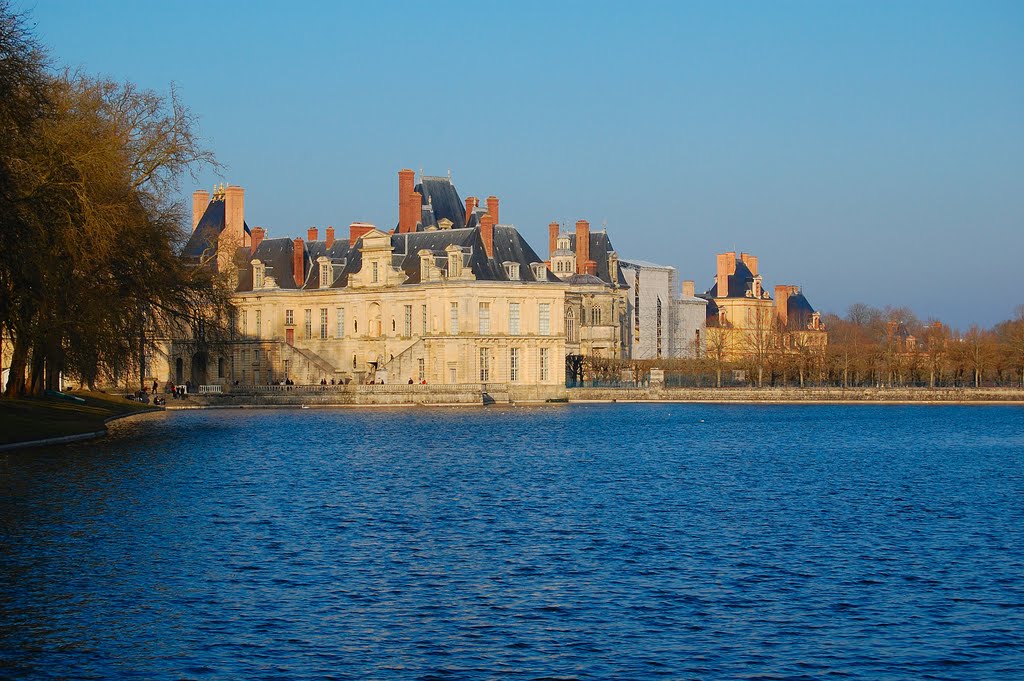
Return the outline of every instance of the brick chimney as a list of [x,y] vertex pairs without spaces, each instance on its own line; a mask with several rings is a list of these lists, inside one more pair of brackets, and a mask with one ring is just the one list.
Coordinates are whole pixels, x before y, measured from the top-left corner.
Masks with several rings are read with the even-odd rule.
[[375,229],[375,226],[369,223],[354,222],[350,224],[350,233],[349,242],[350,246],[354,246],[361,237],[367,233]]
[[330,249],[333,245],[335,240],[335,231],[333,226],[328,226],[326,229],[326,248]]
[[589,247],[589,237],[590,235],[589,222],[585,220],[580,220],[576,222],[576,245],[577,273],[582,274],[586,273],[585,267],[587,262],[590,258]]
[[293,270],[294,280],[297,286],[301,288],[305,280],[305,246],[302,238],[295,238],[293,245]]
[[549,258],[553,257],[555,250],[557,250],[557,239],[560,231],[559,222],[551,222],[549,225]]
[[206,209],[210,200],[210,193],[204,190],[198,190],[193,193],[192,218],[192,230],[194,232]]
[[487,197],[487,208],[488,214],[492,217],[494,225],[500,224],[499,217],[499,201],[498,197],[492,195]]
[[494,254],[493,246],[494,226],[495,223],[492,215],[489,213],[481,217],[480,232],[481,238],[488,258],[493,258]]
[[403,169],[398,172],[399,182],[399,233],[403,233],[410,232],[415,230],[415,217],[410,211],[410,206],[415,183],[415,172],[410,169]]
[[596,261],[592,260],[587,260],[584,264],[584,273],[589,275],[596,276],[597,274],[597,265]]
[[728,277],[735,272],[736,254],[733,252],[717,254],[716,295],[714,296],[720,298],[728,296]]
[[409,200],[409,223],[411,226],[408,232],[415,232],[418,224],[422,218],[422,195],[418,192],[413,191]]
[[682,297],[691,298],[695,297],[695,282],[692,280],[683,280],[681,288],[681,293]]
[[307,242],[313,242],[318,241],[318,230],[316,226],[308,228],[307,233]]
[[251,236],[250,255],[254,255],[260,244],[266,235],[266,231],[264,228],[256,226],[251,231]]
[[758,274],[758,257],[745,253],[741,253],[741,260],[747,267],[750,271],[752,275],[757,276]]
[[225,228],[220,237],[226,236],[235,243],[233,247],[248,246],[250,240],[244,229],[244,189],[239,186],[228,186],[225,190]]
[[469,225],[471,216],[478,205],[479,199],[476,197],[471,196],[466,198],[465,205],[466,203],[466,209],[465,222],[467,226]]
[[775,288],[775,306],[777,315],[784,327],[788,325],[788,299],[799,292],[799,287],[792,285],[777,285]]

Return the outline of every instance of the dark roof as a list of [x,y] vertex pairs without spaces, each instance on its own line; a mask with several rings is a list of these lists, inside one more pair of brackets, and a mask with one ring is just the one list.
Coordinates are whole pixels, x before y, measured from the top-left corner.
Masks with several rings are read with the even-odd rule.
[[[201,259],[204,255],[209,256],[216,253],[218,239],[225,226],[225,201],[221,198],[215,198],[209,203],[200,220],[183,249],[182,255],[187,258]],[[251,233],[248,225],[243,223],[245,233]]]
[[704,298],[726,297],[731,298],[746,298],[755,277],[744,262],[737,258],[735,261],[735,272],[728,277],[728,290],[726,295],[721,295],[718,291],[718,284],[717,279],[714,285],[707,290],[704,294],[697,296]]
[[456,189],[448,177],[421,176],[421,182],[414,187],[414,191],[420,192],[422,204],[419,229],[424,230],[429,227],[435,226],[443,219],[447,219],[452,222],[455,229],[466,227],[465,214],[465,206]]
[[810,325],[812,317],[815,311],[801,291],[790,295],[787,301],[787,327],[792,330],[799,329],[805,329]]
[[[595,261],[597,268],[597,277],[605,283],[611,283],[621,286],[628,287],[628,283],[620,269],[617,282],[612,282],[609,267],[608,256],[614,249],[606,232],[593,232],[589,233],[589,251],[590,259]],[[572,233],[569,237],[571,250],[576,251],[576,234]]]
[[[257,259],[265,264],[265,276],[272,276],[280,289],[297,289],[293,275],[293,263],[294,243],[292,239],[286,238],[263,239],[255,253],[243,262],[246,266],[239,268],[239,278],[237,290],[242,291],[253,291],[253,282],[251,260]],[[308,255],[305,263],[308,270]]]

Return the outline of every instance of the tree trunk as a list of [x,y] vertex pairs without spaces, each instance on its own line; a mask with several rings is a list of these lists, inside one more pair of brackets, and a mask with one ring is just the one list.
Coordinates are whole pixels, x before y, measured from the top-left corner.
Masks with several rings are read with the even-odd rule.
[[13,344],[10,368],[7,384],[5,388],[4,397],[9,398],[23,397],[27,393],[26,376],[26,372],[28,357],[28,345],[17,335]]
[[718,366],[716,371],[717,375],[717,387],[720,388],[722,387],[722,371],[721,366]]
[[45,354],[42,350],[41,346],[37,345],[33,350],[30,365],[30,372],[28,388],[28,395],[35,397],[42,397],[44,389]]

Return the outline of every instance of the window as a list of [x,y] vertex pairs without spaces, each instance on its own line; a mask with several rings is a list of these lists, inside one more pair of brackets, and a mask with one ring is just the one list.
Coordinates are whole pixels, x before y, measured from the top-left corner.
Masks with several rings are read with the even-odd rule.
[[257,289],[265,287],[265,266],[261,263],[257,261],[253,261],[253,287]]
[[311,309],[306,309],[304,312],[304,324],[305,338],[309,340],[312,336],[312,314]]
[[540,348],[539,353],[539,379],[542,383],[548,380],[548,358],[549,348]]
[[550,335],[550,303],[541,303],[539,306],[539,324],[538,326],[540,335]]
[[449,254],[448,275],[451,278],[457,278],[461,276],[462,262],[462,252],[453,252]]
[[417,362],[418,366],[418,379],[422,384],[425,380],[425,358],[419,358]]
[[374,261],[371,265],[371,283],[378,283],[379,279],[379,266],[378,262]]
[[514,281],[520,279],[519,273],[520,263],[508,262],[505,265],[506,273],[509,279]]
[[512,335],[520,335],[520,307],[519,303],[509,303],[509,333]]
[[285,312],[285,325],[294,325],[294,315],[292,309],[286,309]]
[[261,310],[255,310],[255,336],[260,339],[261,336]]
[[345,312],[344,308],[336,308],[336,325],[337,329],[336,334],[336,338],[343,338],[345,334]]
[[325,340],[328,336],[328,312],[327,308],[320,308],[320,338]]
[[455,335],[459,334],[458,303],[453,301],[450,305],[450,334]]
[[576,342],[576,335],[575,316],[572,308],[567,308],[565,315],[565,320],[566,336],[567,342],[573,343]]
[[488,348],[480,348],[479,355],[479,365],[480,369],[479,373],[481,382],[485,382],[489,381],[489,358],[490,352]]
[[591,325],[600,325],[602,322],[602,316],[600,307],[595,306],[591,308]]
[[257,348],[257,349],[254,350],[254,364],[258,364],[261,360],[261,350]]
[[479,335],[486,335],[490,334],[490,305],[486,302],[481,302],[479,305]]
[[320,265],[320,288],[327,288],[332,284],[331,265],[325,262]]
[[243,309],[240,316],[240,329],[243,336],[248,336],[247,319],[247,310]]
[[422,335],[426,336],[428,333],[428,305],[421,305],[422,329]]
[[409,338],[412,334],[412,305],[404,305],[404,314],[403,335]]
[[510,348],[510,369],[509,371],[510,381],[514,382],[518,381],[519,373],[519,348]]

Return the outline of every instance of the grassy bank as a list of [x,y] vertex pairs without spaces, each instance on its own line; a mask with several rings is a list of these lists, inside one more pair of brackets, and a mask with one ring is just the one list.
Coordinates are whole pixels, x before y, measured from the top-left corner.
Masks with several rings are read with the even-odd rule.
[[28,399],[0,400],[0,445],[102,431],[106,419],[127,414],[156,410],[156,408],[104,393],[81,391],[72,394],[85,400],[85,405],[54,399]]

